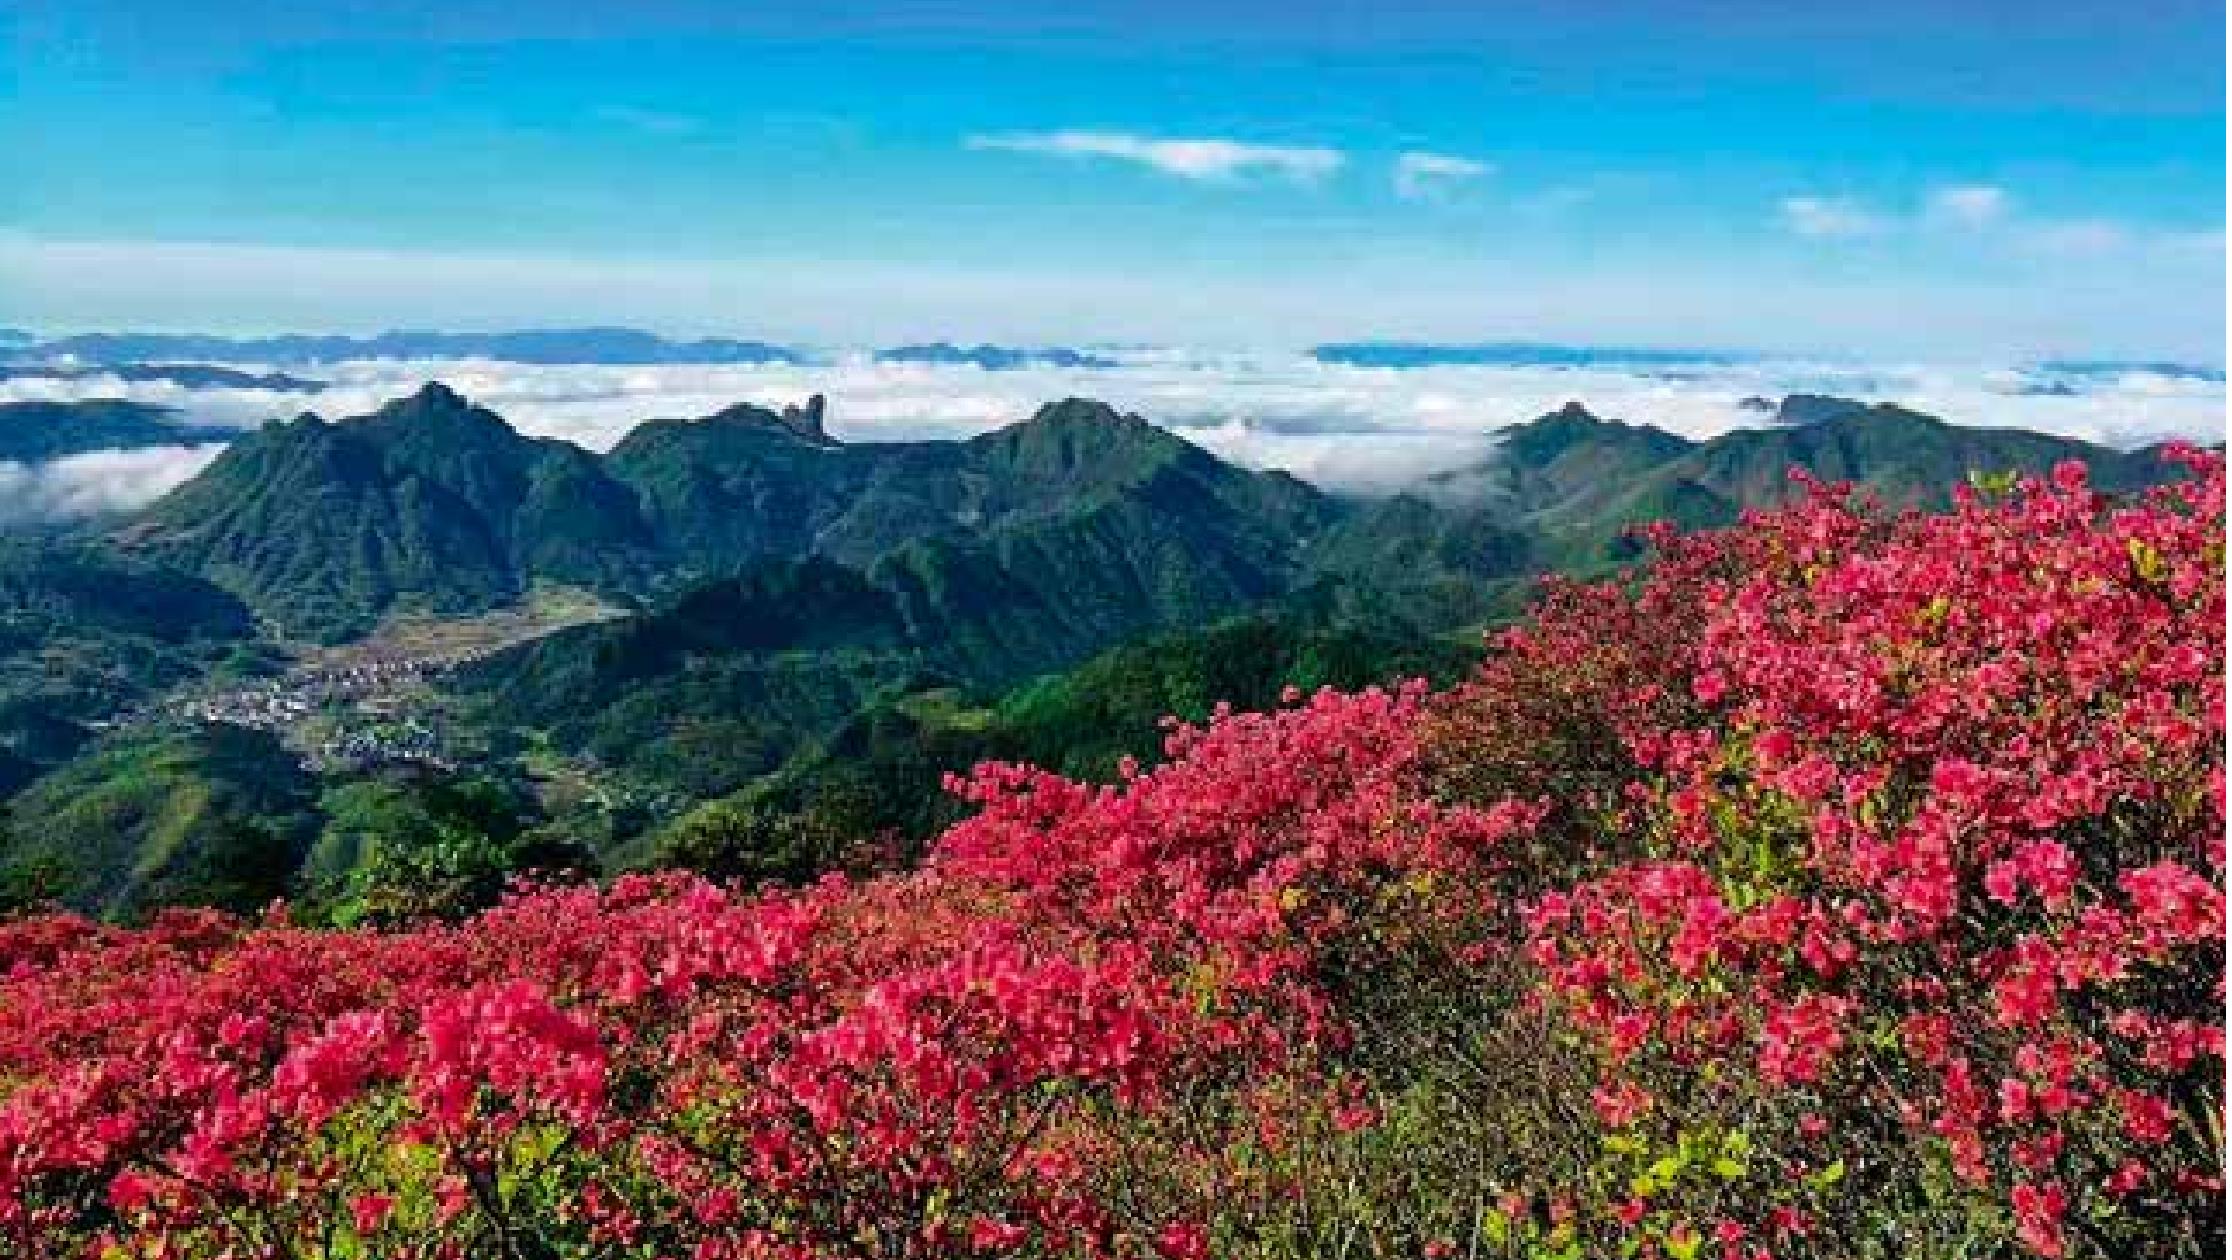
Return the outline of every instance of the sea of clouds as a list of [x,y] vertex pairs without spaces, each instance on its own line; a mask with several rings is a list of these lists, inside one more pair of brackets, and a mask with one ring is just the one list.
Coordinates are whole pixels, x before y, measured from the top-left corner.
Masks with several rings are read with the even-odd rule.
[[[2175,437],[2213,443],[2225,440],[2226,387],[2219,381],[2141,370],[2060,378],[2075,394],[2032,393],[2048,379],[2015,367],[1770,361],[1585,368],[1444,366],[1385,370],[1326,364],[1297,353],[1200,353],[1130,347],[1107,350],[1122,366],[1090,369],[1039,367],[992,371],[970,366],[883,363],[863,352],[805,365],[530,365],[478,360],[346,362],[293,370],[331,383],[318,394],[195,388],[101,376],[0,380],[0,399],[122,397],[174,407],[182,421],[245,428],[310,409],[330,418],[358,415],[435,379],[501,414],[522,431],[604,450],[645,419],[704,416],[741,400],[775,407],[825,393],[833,435],[854,442],[971,435],[1017,421],[1048,401],[1072,395],[1098,398],[1162,424],[1217,454],[1249,467],[1283,469],[1335,491],[1378,494],[1399,489],[1430,473],[1475,464],[1492,452],[1498,431],[1577,399],[1599,415],[1649,423],[1695,439],[1768,422],[1743,400],[1811,391],[1900,403],[1966,425],[2027,428],[2127,448]],[[183,447],[82,456],[32,468],[0,464],[0,520],[49,519],[128,509],[155,497],[207,464],[212,448]]]
[[88,452],[35,464],[0,460],[0,527],[73,521],[129,511],[149,503],[196,475],[224,449],[222,444],[202,444]]

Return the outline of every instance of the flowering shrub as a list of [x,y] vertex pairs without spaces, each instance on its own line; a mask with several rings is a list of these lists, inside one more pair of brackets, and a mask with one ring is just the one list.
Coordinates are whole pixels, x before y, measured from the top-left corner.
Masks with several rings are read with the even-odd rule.
[[0,923],[0,1241],[25,1257],[627,1257],[1405,1255],[1724,1256],[2222,1253],[2223,930],[2223,463],[2190,453],[2191,479],[2121,507],[2097,499],[2074,470],[1933,516],[1883,517],[1834,487],[1722,534],[1659,538],[1656,564],[1637,580],[1556,588],[1463,687],[1320,694],[1170,732],[1170,762],[1104,787],[995,764],[952,786],[976,808],[914,873],[751,894],[677,874],[594,887],[526,887],[467,923],[336,933],[180,911],[133,930],[56,915]]
[[[1527,944],[1552,1002],[1594,1046],[1603,1068],[1595,1108],[1616,1149],[1655,1159],[1675,1143],[1675,1166],[1635,1178],[1634,1226],[1772,1240],[1817,1229],[1882,1238],[1909,1252],[1970,1229],[1984,1210],[2035,1254],[2165,1252],[2173,1238],[2221,1211],[2224,797],[2222,464],[2189,454],[2196,478],[2119,510],[2090,493],[2076,464],[1999,502],[1965,492],[1950,515],[1875,520],[1832,491],[1706,545],[1711,563],[1675,563],[1655,581],[1702,620],[1659,687],[1688,689],[1688,719],[1627,734],[1641,776],[1625,826],[1636,855],[1538,901]],[[1694,1172],[1681,1153],[1691,1139],[1739,1139],[1747,1154]]]

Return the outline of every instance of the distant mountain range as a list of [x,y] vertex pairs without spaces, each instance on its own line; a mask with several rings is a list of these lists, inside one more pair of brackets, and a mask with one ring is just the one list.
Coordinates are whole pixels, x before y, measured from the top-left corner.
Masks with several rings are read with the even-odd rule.
[[[1358,341],[1321,344],[1312,348],[1311,357],[1322,363],[1358,367],[1409,369],[1438,366],[1661,368],[1679,366],[1728,366],[1755,360],[1757,355],[1707,350],[1585,345],[1519,341],[1456,343],[1396,341]],[[2063,359],[2035,363],[2026,370],[2051,379],[2041,387],[2051,389],[2054,378],[2087,379],[2142,374],[2222,384],[2227,379],[2223,368],[2167,360]]]
[[2169,361],[2125,360],[2050,360],[2035,365],[2035,370],[2046,374],[2077,377],[2112,377],[2138,373],[2182,379],[2221,383],[2226,381],[2224,369],[2193,364]]
[[1441,343],[1395,341],[1367,341],[1320,344],[1311,350],[1312,357],[1323,363],[1361,367],[1404,369],[1437,366],[1532,366],[1579,367],[1603,365],[1644,366],[1727,364],[1743,361],[1744,356],[1717,352],[1626,347],[1594,347],[1531,342]]
[[[301,366],[353,360],[477,358],[538,365],[806,364],[820,357],[802,347],[733,338],[674,339],[630,327],[591,327],[478,332],[393,330],[369,336],[310,334],[238,337],[193,333],[99,332],[43,338],[27,330],[0,328],[0,376],[83,374],[92,366],[136,380],[166,380],[193,388],[253,388],[312,392],[323,384],[284,373],[236,374],[214,365],[269,364]],[[1441,366],[1670,368],[1740,364],[1758,359],[1757,355],[1717,350],[1524,341],[1452,342],[1362,340],[1319,344],[1308,354],[1325,364],[1393,369]],[[1123,364],[1106,355],[1064,346],[973,345],[940,340],[888,347],[874,352],[876,362],[976,367],[993,372],[1031,367],[1110,370]],[[2169,360],[2059,359],[2034,363],[2024,370],[2046,379],[2035,388],[2052,391],[2055,383],[2138,374],[2220,383],[2226,380],[2223,368]]]
[[92,451],[225,442],[240,436],[237,430],[180,423],[170,408],[112,399],[70,403],[35,401],[0,403],[0,462],[34,463]]
[[10,351],[19,360],[109,363],[192,360],[234,363],[314,364],[360,359],[422,359],[483,358],[529,364],[755,364],[804,362],[804,356],[790,348],[760,341],[717,338],[677,341],[635,329],[594,327],[478,333],[391,331],[363,338],[333,335],[287,335],[257,338],[157,333],[88,333],[19,345]]
[[949,365],[972,365],[988,371],[1009,370],[1037,366],[1073,369],[1107,369],[1119,366],[1116,360],[1063,347],[1009,347],[987,344],[965,347],[942,342],[901,346],[877,352],[879,362]]
[[73,381],[110,377],[130,382],[163,382],[191,389],[256,389],[279,392],[315,393],[324,390],[329,383],[280,372],[259,373],[202,363],[138,363],[122,362],[90,367],[75,367],[52,363],[36,364],[0,364],[0,380],[23,379],[43,379]]
[[[0,338],[0,376],[83,376],[99,370],[134,380],[167,380],[186,386],[314,391],[324,384],[281,373],[242,373],[211,365],[253,363],[312,365],[352,360],[478,358],[535,365],[800,364],[814,359],[806,350],[761,341],[720,338],[677,340],[618,326],[474,333],[394,330],[367,337],[303,334],[247,338],[171,333],[88,333],[41,340],[26,332]],[[996,371],[1036,366],[1072,369],[1114,368],[1117,360],[1063,346],[960,345],[938,341],[897,346],[875,352],[877,362],[976,367]]]

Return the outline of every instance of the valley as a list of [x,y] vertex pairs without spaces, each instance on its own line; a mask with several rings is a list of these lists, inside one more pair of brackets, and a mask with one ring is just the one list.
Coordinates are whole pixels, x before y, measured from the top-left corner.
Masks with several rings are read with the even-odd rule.
[[197,680],[114,720],[114,726],[174,720],[221,723],[274,734],[312,770],[367,770],[395,764],[419,764],[442,770],[458,769],[473,753],[454,739],[441,687],[447,676],[464,666],[559,631],[625,616],[625,612],[579,590],[537,587],[521,604],[464,617],[440,618],[407,613],[391,617],[363,639],[339,645],[300,645],[288,649],[289,662],[273,677],[208,684]]

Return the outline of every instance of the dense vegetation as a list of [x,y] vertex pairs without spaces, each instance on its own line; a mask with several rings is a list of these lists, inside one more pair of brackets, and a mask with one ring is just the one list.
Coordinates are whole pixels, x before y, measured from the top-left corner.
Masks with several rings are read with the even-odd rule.
[[209,905],[251,909],[287,894],[315,829],[314,784],[295,758],[267,734],[212,723],[183,731],[159,729],[97,744],[86,754],[34,783],[8,804],[0,822],[6,843],[0,854],[0,907],[58,900],[106,914],[136,914],[164,905]]
[[913,858],[925,842],[965,813],[965,804],[943,789],[947,778],[990,760],[1044,765],[1086,781],[1114,782],[1123,766],[1158,762],[1167,721],[1204,722],[1220,708],[1271,708],[1288,687],[1353,689],[1410,678],[1455,679],[1478,652],[1453,641],[1424,640],[1320,624],[1292,616],[1257,614],[1117,648],[1067,673],[1036,678],[982,706],[952,687],[916,692],[868,705],[785,760],[778,770],[689,811],[646,838],[638,862],[693,869],[718,877],[803,879],[827,870]]
[[125,561],[100,550],[33,536],[0,537],[0,799],[73,755],[92,736],[88,723],[109,717],[170,685],[214,673],[251,673],[263,667],[266,655],[250,641],[255,628],[248,609],[225,591],[186,575]]
[[[1057,761],[1069,755],[1113,765],[1107,742],[1123,730],[1121,752],[1141,753],[1153,744],[1151,721],[1171,711],[1202,717],[1213,700],[1265,703],[1288,681],[1362,683],[1386,679],[1415,664],[1450,656],[1432,638],[1401,620],[1374,627],[1357,610],[1304,600],[1138,641],[1137,633],[1105,632],[1121,646],[1070,670],[1042,672],[1045,662],[1068,664],[1090,652],[1098,635],[1065,643],[1059,652],[999,651],[985,647],[984,634],[1010,646],[1029,632],[1013,609],[956,599],[946,610],[910,603],[868,577],[824,559],[759,563],[730,578],[695,587],[669,605],[645,615],[567,630],[475,665],[456,682],[479,721],[523,737],[530,734],[695,797],[718,795],[756,779],[868,713],[892,714],[925,693],[960,692],[978,711],[1019,689],[1017,722],[1040,731],[1021,752]],[[1132,720],[1117,725],[1096,720],[1101,711],[1122,711]],[[1164,706],[1141,712],[1136,701],[1149,694]],[[935,774],[914,789],[919,796],[935,783]]]
[[[775,611],[812,619],[823,636],[842,635],[831,598],[860,588],[848,569],[815,563],[761,573],[773,605],[746,615],[616,624],[625,645],[591,684],[557,673],[545,697],[529,688],[502,694],[489,706],[512,720],[549,721],[552,739],[576,739],[615,779],[657,787],[683,803],[663,813],[579,806],[545,798],[504,758],[472,771],[416,768],[310,775],[269,734],[161,721],[96,740],[82,725],[51,721],[33,728],[62,741],[50,760],[75,759],[37,779],[0,811],[0,906],[26,907],[51,899],[113,918],[139,920],[168,905],[207,905],[248,913],[286,895],[304,921],[350,923],[416,913],[455,916],[492,905],[508,877],[528,870],[608,875],[649,865],[682,865],[725,876],[805,879],[828,869],[904,861],[961,812],[942,780],[988,759],[1027,760],[1111,780],[1121,758],[1156,759],[1165,715],[1204,720],[1219,702],[1266,708],[1286,685],[1354,687],[1411,676],[1455,677],[1474,653],[1456,642],[1414,641],[1262,614],[1118,648],[1073,670],[976,699],[905,657],[860,656],[858,678],[846,676],[832,638],[800,637]],[[744,611],[734,584],[694,594],[698,613]],[[817,649],[770,660],[742,651],[755,637]],[[889,662],[881,691],[855,686]],[[687,659],[672,675],[655,666]]]
[[0,808],[0,912],[65,903],[114,920],[141,921],[169,906],[207,906],[248,913],[287,898],[303,920],[346,924],[430,915],[456,916],[493,905],[508,880],[528,870],[595,872],[599,864],[581,840],[557,832],[540,806],[510,778],[403,771],[328,777],[313,774],[271,734],[225,724],[152,723],[85,743],[71,760],[32,782]]
[[1560,587],[1458,688],[1328,691],[1172,732],[1167,763],[1098,787],[1019,765],[986,764],[958,787],[973,807],[917,870],[752,894],[682,875],[527,890],[465,924],[335,933],[182,912],[132,930],[50,915],[0,928],[0,1233],[25,1255],[554,1257],[1241,1256],[2210,1256],[2224,1253],[2224,552],[2222,459],[2188,454],[2195,477],[2128,506],[2103,501],[2076,463],[1930,516],[1880,514],[1829,488],[1724,534],[1657,536],[1656,564],[1640,579]]

